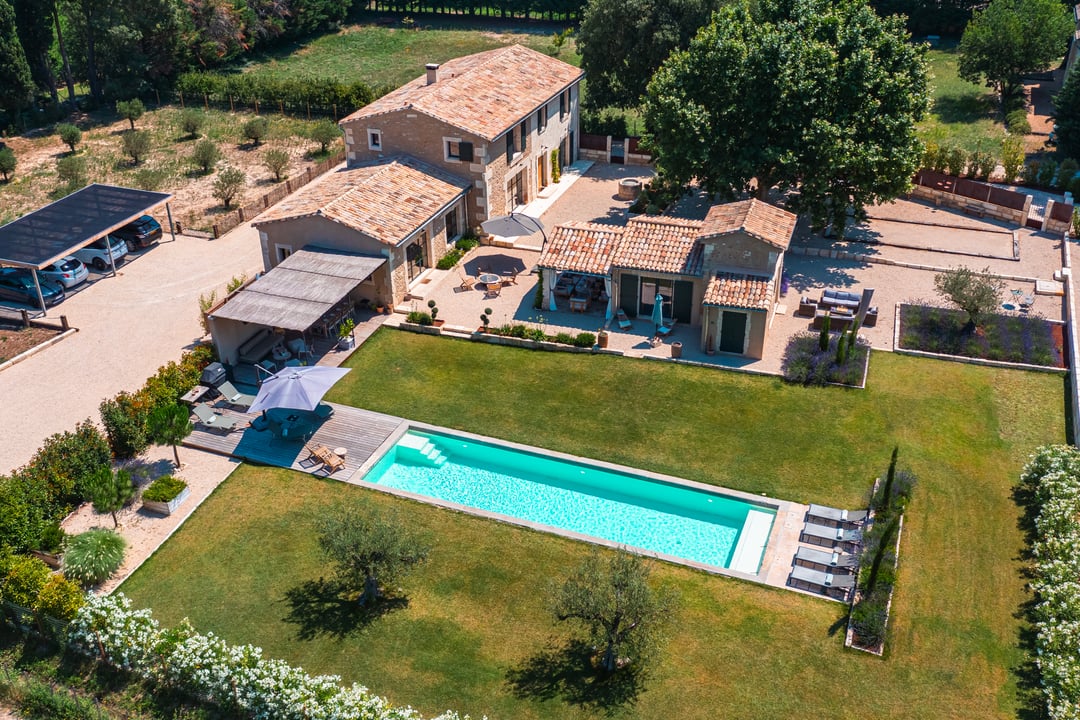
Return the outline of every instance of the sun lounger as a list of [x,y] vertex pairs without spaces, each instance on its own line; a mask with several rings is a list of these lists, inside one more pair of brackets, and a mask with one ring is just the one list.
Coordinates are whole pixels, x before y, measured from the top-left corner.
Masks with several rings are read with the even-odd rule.
[[345,460],[324,445],[320,445],[316,446],[306,445],[311,457],[320,462],[327,469],[327,473],[331,475],[341,469],[345,466]]
[[789,583],[802,589],[807,589],[825,594],[840,599],[846,599],[849,592],[855,585],[856,579],[854,575],[836,575],[799,566],[792,569],[789,579]]
[[334,408],[326,403],[321,403],[316,406],[315,411],[313,411],[317,419],[322,420],[329,419],[334,413]]
[[824,525],[841,527],[858,525],[864,522],[867,516],[867,510],[856,510],[852,511],[811,504],[807,514],[808,520],[817,522]]
[[632,323],[623,309],[619,308],[616,313],[616,317],[620,330],[629,331],[632,327]]
[[824,570],[837,569],[852,569],[856,566],[858,561],[856,555],[803,547],[799,547],[795,556],[795,564],[814,567],[810,569],[820,569]]
[[256,397],[253,395],[242,393],[235,388],[229,381],[225,381],[216,388],[221,394],[224,401],[231,406],[240,407],[245,409],[250,407],[255,401]]
[[676,324],[676,320],[673,318],[665,324],[658,327],[656,333],[658,337],[665,337],[671,334]]
[[807,543],[832,548],[858,544],[861,542],[862,536],[861,530],[857,529],[830,527],[814,523],[808,522],[804,526],[799,541]]
[[203,404],[197,404],[193,406],[193,411],[197,418],[199,423],[207,427],[226,431],[230,431],[236,428],[237,422],[235,419],[227,417],[219,413],[214,412],[210,406]]

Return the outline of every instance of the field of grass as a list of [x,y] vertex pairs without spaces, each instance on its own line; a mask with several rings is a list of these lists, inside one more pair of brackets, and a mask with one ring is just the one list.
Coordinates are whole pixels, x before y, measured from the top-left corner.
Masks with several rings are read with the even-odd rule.
[[[856,506],[898,442],[902,461],[921,478],[904,525],[900,580],[885,660],[842,650],[841,605],[659,563],[654,576],[675,586],[683,597],[660,661],[640,685],[592,686],[545,607],[552,586],[587,550],[586,545],[284,470],[243,466],[223,483],[177,534],[121,588],[169,625],[184,617],[235,642],[251,642],[312,672],[334,672],[429,714],[449,708],[493,718],[658,718],[863,717],[868,707],[876,718],[1009,718],[1026,706],[1018,610],[1027,597],[1017,558],[1023,543],[1009,490],[1032,447],[1065,439],[1062,378],[874,353],[867,391],[795,387],[773,379],[612,357],[533,352],[382,330],[348,361],[354,371],[337,385],[329,399],[421,420],[798,501]],[[332,572],[318,554],[312,526],[320,514],[337,501],[394,507],[435,539],[431,560],[406,581],[408,604],[366,621],[320,590],[317,581]],[[479,398],[498,398],[474,413]]]
[[[371,25],[353,25],[299,44],[286,44],[269,53],[254,53],[243,65],[243,71],[277,77],[329,77],[345,81],[363,80],[373,85],[397,87],[424,74],[426,63],[442,63],[454,58],[517,43],[549,54],[552,50],[551,32],[497,31],[460,28],[459,24],[452,28],[412,29]],[[571,38],[557,57],[568,63],[579,64],[579,57],[573,52],[574,44]]]
[[[186,226],[207,231],[224,208],[210,193],[216,174],[202,175],[194,171],[189,159],[197,140],[186,136],[180,125],[181,109],[172,105],[148,112],[135,123],[137,128],[151,134],[151,152],[136,167],[122,151],[122,134],[130,125],[111,112],[104,111],[81,117],[77,123],[83,133],[76,154],[86,160],[88,181],[174,193],[172,215]],[[215,141],[223,154],[222,163],[243,169],[249,178],[243,196],[234,201],[234,206],[268,191],[274,183],[273,174],[263,166],[263,156],[269,148],[285,149],[292,157],[287,173],[294,176],[325,157],[317,153],[319,145],[305,138],[313,122],[274,114],[265,116],[269,121],[269,136],[260,147],[254,148],[242,136],[242,126],[255,115],[249,112],[225,112],[212,109],[204,112],[207,122],[200,136]],[[46,131],[7,139],[18,163],[13,179],[0,185],[0,224],[13,220],[62,196],[64,184],[57,175],[57,161],[70,153],[55,132]],[[329,152],[339,152],[344,145],[337,140]]]
[[1004,127],[999,117],[996,97],[990,88],[965,81],[959,77],[957,69],[958,53],[955,44],[945,44],[928,52],[928,59],[932,76],[932,104],[928,116],[919,126],[920,137],[926,142],[935,142],[943,146],[958,146],[970,152],[979,148],[999,153],[1001,141],[1004,137]]

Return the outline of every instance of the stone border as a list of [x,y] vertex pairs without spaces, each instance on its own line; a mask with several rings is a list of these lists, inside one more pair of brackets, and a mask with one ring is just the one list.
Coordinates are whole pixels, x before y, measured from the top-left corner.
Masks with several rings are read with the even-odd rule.
[[[851,616],[858,596],[858,590],[856,589],[849,608],[847,627],[845,637],[845,647],[858,651],[868,653],[883,658],[885,646],[885,639],[877,650],[856,645],[853,643],[854,635]],[[902,512],[898,524],[894,555],[894,569],[898,568],[900,552],[900,545],[902,534],[904,517]],[[886,607],[885,630],[887,640],[888,625],[891,612],[891,606],[896,588],[895,582],[891,589]],[[880,478],[875,481],[875,492]]]
[[[952,268],[901,261],[859,253],[801,246],[792,246],[788,251],[794,255],[804,255],[810,257],[825,257],[825,258],[894,266],[910,269],[927,271],[939,273],[954,269]],[[991,273],[990,276],[1016,282],[1033,283],[1038,282],[1038,278],[1016,275]]]
[[10,367],[23,361],[61,341],[71,335],[79,331],[78,328],[71,328],[49,339],[0,364],[0,373]]
[[[900,354],[982,366],[1009,369],[1014,369],[1064,375],[1069,373],[1070,368],[1060,368],[1026,363],[1018,363],[977,358],[903,348],[899,345],[900,329],[900,306],[905,305],[915,306],[909,303],[896,302],[895,314],[896,320],[894,328],[894,352]],[[1075,335],[1070,324],[1061,321],[1045,320],[1045,322],[1063,325],[1070,338],[1070,345],[1075,345]],[[1070,360],[1070,367],[1075,361],[1076,354]],[[1075,385],[1075,373],[1073,373],[1073,384]]]

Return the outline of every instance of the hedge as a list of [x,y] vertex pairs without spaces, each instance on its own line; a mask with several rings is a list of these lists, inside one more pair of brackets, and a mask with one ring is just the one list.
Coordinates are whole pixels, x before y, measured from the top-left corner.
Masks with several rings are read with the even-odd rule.
[[227,74],[208,72],[193,72],[180,75],[175,88],[180,94],[202,98],[215,103],[227,103],[233,100],[246,104],[258,103],[276,109],[280,104],[296,110],[315,109],[329,114],[334,108],[341,116],[368,104],[391,89],[383,86],[375,87],[362,81],[347,83],[325,78],[282,79],[252,74]]

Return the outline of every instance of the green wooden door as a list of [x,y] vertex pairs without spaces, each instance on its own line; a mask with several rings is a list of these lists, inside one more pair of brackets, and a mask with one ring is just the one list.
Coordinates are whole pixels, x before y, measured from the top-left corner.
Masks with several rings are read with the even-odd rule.
[[673,304],[673,316],[681,323],[690,323],[692,314],[693,298],[693,282],[681,281],[676,280],[674,283]]
[[747,317],[746,313],[728,311],[724,310],[722,314],[722,321],[718,351],[742,354],[745,350],[744,344],[745,340]]
[[638,315],[638,286],[639,278],[637,275],[622,273],[620,279],[619,306],[626,312],[628,316],[635,317]]

